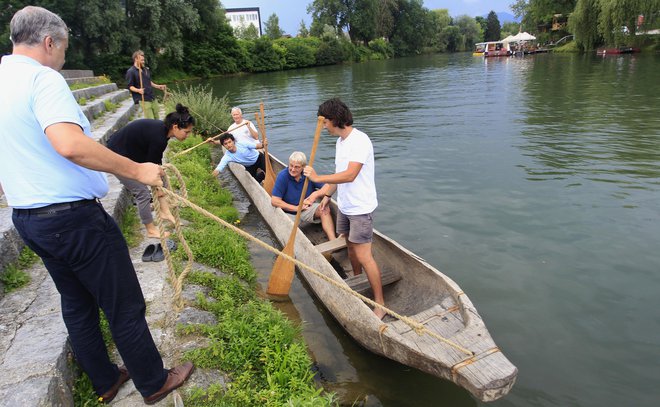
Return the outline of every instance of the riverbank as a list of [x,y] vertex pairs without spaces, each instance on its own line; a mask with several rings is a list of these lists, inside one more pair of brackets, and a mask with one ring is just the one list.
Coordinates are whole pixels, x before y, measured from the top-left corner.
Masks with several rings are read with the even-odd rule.
[[[221,227],[185,210],[184,233],[197,259],[208,264],[195,263],[182,292],[183,309],[173,307],[173,291],[165,262],[142,262],[141,257],[146,245],[158,242],[144,237],[130,252],[147,304],[147,320],[166,366],[172,366],[184,359],[196,362],[197,370],[181,390],[187,405],[203,406],[220,404],[281,406],[290,403],[332,404],[332,395],[326,395],[315,385],[310,358],[297,326],[293,324],[267,302],[258,298],[254,288],[254,273],[244,241]],[[27,271],[32,280],[28,285],[0,297],[0,368],[9,373],[0,379],[0,406],[33,405],[95,405],[95,395],[88,390],[73,394],[72,387],[77,375],[60,312],[59,295],[41,262]],[[206,148],[178,163],[187,178],[189,197],[223,218],[240,221],[229,192],[222,191],[207,169],[210,165],[210,153]],[[109,175],[110,193],[102,201],[105,209],[119,221],[132,202],[114,176]],[[111,120],[113,114],[101,115],[91,113],[95,138],[102,140],[114,131],[121,120]],[[130,381],[119,392],[114,405],[142,405],[141,397]],[[117,113],[127,120],[136,107],[131,100],[118,101]],[[183,250],[179,249],[173,253],[175,272],[180,273],[183,268]],[[8,230],[4,237],[11,235],[10,208],[3,208],[2,219]],[[198,138],[175,146],[182,149],[199,142]],[[17,252],[23,247],[19,239],[15,239],[13,250]],[[120,357],[113,350],[113,359],[121,363]],[[200,163],[190,157],[201,158]]]

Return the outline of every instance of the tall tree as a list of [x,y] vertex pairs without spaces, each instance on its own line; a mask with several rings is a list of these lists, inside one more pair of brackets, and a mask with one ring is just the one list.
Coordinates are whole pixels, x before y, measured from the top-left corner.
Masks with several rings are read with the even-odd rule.
[[354,41],[360,41],[365,44],[377,37],[377,26],[378,4],[379,0],[353,0],[353,10],[348,17],[349,29],[349,36]]
[[447,50],[448,39],[446,35],[446,28],[452,24],[452,20],[447,9],[436,9],[430,11],[431,21],[431,27],[432,34],[430,38],[430,46],[437,51],[443,52]]
[[483,34],[481,30],[481,26],[477,23],[475,19],[467,15],[460,15],[455,20],[455,24],[458,28],[460,33],[459,42],[457,45],[457,51],[467,51],[472,50],[475,43],[480,42],[480,39],[483,38]]
[[297,35],[299,37],[309,37],[310,33],[305,24],[304,20],[301,20]]
[[[481,29],[484,34],[485,35],[487,28],[487,19],[481,16],[477,16],[475,17],[474,18],[477,23],[478,23],[481,28]],[[483,39],[484,41],[486,40],[484,39]]]
[[568,23],[569,32],[573,33],[577,46],[583,50],[588,50],[592,49],[601,42],[602,38],[598,29],[598,23],[600,12],[600,0],[578,0],[575,9],[569,18]]
[[377,2],[377,7],[375,19],[376,29],[376,38],[390,38],[394,28],[394,17],[398,12],[398,4],[397,0],[381,0]]
[[432,30],[432,25],[431,16],[429,10],[423,7],[423,0],[399,0],[397,13],[395,17],[395,27],[391,39],[392,44],[396,55],[408,55],[420,53],[424,47],[428,45]]
[[336,32],[344,31],[345,28],[348,28],[350,14],[352,11],[352,0],[314,0],[307,8],[307,12],[312,15],[313,23],[316,23],[316,27],[321,27],[321,30],[324,25],[328,25],[334,28]]
[[501,27],[499,20],[496,13],[491,10],[487,16],[486,21],[486,29],[484,33],[484,41],[496,41],[500,39],[500,35]]
[[283,32],[279,25],[279,19],[277,15],[273,12],[268,18],[264,24],[265,35],[272,39],[277,39],[283,36]]
[[660,11],[660,1],[656,0],[600,0],[601,10],[598,27],[607,44],[620,45],[630,43],[636,31],[637,18],[639,14],[649,16]]

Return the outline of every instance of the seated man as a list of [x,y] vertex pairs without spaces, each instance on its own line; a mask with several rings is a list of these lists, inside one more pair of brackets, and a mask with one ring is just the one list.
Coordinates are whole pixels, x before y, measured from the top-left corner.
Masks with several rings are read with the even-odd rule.
[[250,174],[260,183],[265,179],[265,165],[264,156],[256,150],[265,147],[262,143],[255,140],[254,143],[247,141],[236,142],[232,134],[228,133],[221,136],[219,142],[226,150],[220,162],[212,174],[216,176],[231,162],[235,162],[243,165]]
[[[305,179],[306,177],[301,173],[307,164],[307,160],[304,153],[296,151],[290,154],[288,168],[281,171],[277,176],[272,192],[271,202],[273,206],[281,208],[287,213],[293,216],[296,214]],[[325,184],[309,181],[306,193],[306,198],[303,204],[301,218],[302,222],[320,223],[329,240],[334,240],[336,237],[334,229],[334,224],[329,206],[327,206],[322,210],[319,204],[316,200],[325,196],[321,190]]]

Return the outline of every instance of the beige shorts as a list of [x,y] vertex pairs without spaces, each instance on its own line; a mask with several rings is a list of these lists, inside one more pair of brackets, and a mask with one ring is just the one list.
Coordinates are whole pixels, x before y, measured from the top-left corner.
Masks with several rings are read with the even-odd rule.
[[[320,218],[314,218],[314,214],[321,203],[314,203],[308,208],[302,211],[301,216],[301,222],[312,223],[319,223],[321,222]],[[296,214],[285,212],[290,216],[292,220],[296,220],[295,219]]]

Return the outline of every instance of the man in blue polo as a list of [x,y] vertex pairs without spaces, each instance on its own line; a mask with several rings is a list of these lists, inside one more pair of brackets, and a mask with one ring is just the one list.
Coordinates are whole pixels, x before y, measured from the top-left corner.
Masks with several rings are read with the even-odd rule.
[[[288,168],[284,169],[278,174],[272,191],[271,204],[282,209],[287,213],[293,216],[296,214],[304,183],[306,178],[302,173],[307,164],[307,160],[304,153],[297,151],[290,154]],[[329,240],[333,240],[336,238],[333,219],[328,206],[322,209],[317,201],[319,198],[323,198],[324,195],[321,189],[325,184],[309,181],[306,193],[306,198],[302,208],[301,217],[301,222],[320,223]]]
[[[90,124],[78,106],[66,82],[58,72],[63,66],[68,45],[68,28],[60,17],[44,8],[28,6],[15,13],[10,24],[13,54],[2,57],[0,72],[0,178],[9,205],[13,208],[12,219],[18,232],[28,247],[41,257],[61,297],[61,310],[75,358],[90,378],[95,391],[105,403],[113,400],[121,385],[131,378],[148,405],[160,400],[186,380],[194,368],[189,362],[168,371],[164,369],[162,359],[154,343],[145,319],[145,301],[124,238],[116,223],[105,211],[98,200],[108,192],[105,171],[152,186],[161,185],[162,168],[152,163],[137,163],[113,152],[91,138]],[[103,309],[108,320],[114,341],[126,367],[119,367],[110,361],[99,325],[99,307]]]

